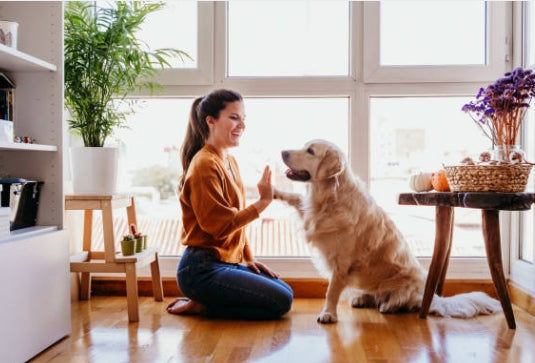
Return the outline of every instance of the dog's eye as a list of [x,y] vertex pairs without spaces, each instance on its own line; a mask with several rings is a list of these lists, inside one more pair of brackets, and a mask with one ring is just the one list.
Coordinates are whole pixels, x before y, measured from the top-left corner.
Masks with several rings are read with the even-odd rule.
[[307,150],[307,154],[308,153],[312,155],[314,155],[314,153],[313,149],[309,147]]

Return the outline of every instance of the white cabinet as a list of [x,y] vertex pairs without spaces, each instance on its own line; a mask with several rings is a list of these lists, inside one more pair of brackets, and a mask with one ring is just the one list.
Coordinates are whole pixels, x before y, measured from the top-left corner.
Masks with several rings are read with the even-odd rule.
[[64,157],[63,153],[66,128],[63,118],[63,3],[59,1],[0,1],[0,19],[18,22],[18,47],[15,49],[0,45],[0,71],[8,74],[15,84],[14,131],[17,136],[27,136],[36,140],[35,144],[0,143],[0,177],[17,177],[44,182],[40,196],[36,228],[16,231],[11,237],[0,241],[0,357],[7,362],[18,362],[27,360],[70,333],[69,247],[67,234],[64,228]]

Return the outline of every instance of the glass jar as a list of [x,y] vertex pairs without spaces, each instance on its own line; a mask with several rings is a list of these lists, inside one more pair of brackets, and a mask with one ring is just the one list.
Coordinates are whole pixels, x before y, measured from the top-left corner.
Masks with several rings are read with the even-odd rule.
[[518,144],[513,145],[495,145],[493,149],[493,155],[492,159],[501,162],[520,163],[524,161],[525,154]]

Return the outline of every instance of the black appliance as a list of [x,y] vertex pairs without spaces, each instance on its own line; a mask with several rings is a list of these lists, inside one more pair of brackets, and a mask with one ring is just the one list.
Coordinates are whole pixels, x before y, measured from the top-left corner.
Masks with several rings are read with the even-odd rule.
[[0,184],[2,185],[1,198],[1,207],[10,207],[11,211],[10,220],[10,231],[28,227],[35,226],[36,224],[39,201],[40,190],[43,182],[39,181],[33,181],[20,178],[11,178],[7,179],[0,179]]

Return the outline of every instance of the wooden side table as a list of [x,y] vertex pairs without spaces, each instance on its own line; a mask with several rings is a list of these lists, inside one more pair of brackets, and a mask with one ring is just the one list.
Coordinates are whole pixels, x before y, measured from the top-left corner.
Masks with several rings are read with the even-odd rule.
[[[90,295],[90,272],[125,273],[126,279],[127,304],[129,321],[134,322],[139,321],[138,292],[136,271],[138,267],[144,266],[150,263],[153,293],[155,301],[163,301],[163,292],[159,266],[158,248],[150,247],[143,251],[131,256],[123,256],[121,252],[116,252],[113,228],[113,209],[120,208],[126,208],[127,213],[128,225],[137,223],[134,197],[127,195],[106,195],[102,196],[90,195],[65,195],[65,210],[84,210],[83,253],[71,256],[70,271],[81,273],[80,294],[80,300],[87,300]],[[91,246],[92,238],[93,210],[100,210],[102,214],[104,245],[104,251],[92,251]]]
[[518,211],[529,210],[535,199],[535,193],[509,193],[487,192],[427,192],[425,193],[403,193],[399,195],[398,203],[402,205],[412,205],[435,206],[436,212],[435,229],[435,239],[434,250],[426,282],[420,317],[425,319],[428,313],[432,299],[435,293],[441,295],[451,250],[452,232],[454,216],[453,208],[458,207],[482,209],[482,228],[489,267],[496,292],[501,304],[509,329],[515,329],[516,325],[503,269],[499,222],[499,210]]

